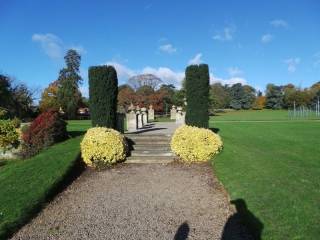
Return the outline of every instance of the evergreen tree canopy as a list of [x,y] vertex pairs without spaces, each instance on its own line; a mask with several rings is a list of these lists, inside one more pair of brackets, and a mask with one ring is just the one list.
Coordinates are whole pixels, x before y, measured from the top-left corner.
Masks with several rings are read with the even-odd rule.
[[74,49],[69,50],[64,58],[65,59],[66,67],[61,70],[60,71],[58,80],[59,86],[57,95],[58,101],[60,105],[65,112],[68,119],[75,119],[78,106],[81,101],[81,94],[79,90],[79,85],[81,82],[81,75],[80,77],[79,72],[81,57]]
[[281,109],[283,105],[283,95],[282,88],[281,86],[277,86],[273,84],[269,84],[267,85],[266,98],[266,108],[273,109]]

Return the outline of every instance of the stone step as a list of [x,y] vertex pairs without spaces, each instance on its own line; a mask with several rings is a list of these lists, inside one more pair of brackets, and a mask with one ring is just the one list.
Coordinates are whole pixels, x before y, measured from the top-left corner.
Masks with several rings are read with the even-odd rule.
[[149,157],[158,156],[173,156],[175,155],[171,152],[161,151],[157,151],[141,150],[135,150],[131,152],[131,156],[151,156]]
[[133,143],[133,145],[159,145],[169,146],[170,144],[170,142],[169,141],[157,140],[135,140],[131,143]]
[[125,137],[132,138],[136,137],[141,138],[159,138],[164,137],[171,138],[171,134],[143,134],[131,133],[127,133],[123,135],[125,135]]
[[135,144],[131,146],[133,148],[132,151],[140,150],[157,151],[170,152],[171,150],[171,148],[169,144],[160,145],[162,144],[154,145],[147,144],[149,145],[141,144]]
[[173,156],[131,156],[126,159],[125,163],[135,163],[152,164],[158,163],[167,164],[173,162],[174,158]]
[[127,137],[127,139],[135,142],[136,141],[165,141],[170,142],[171,140],[171,138],[169,137],[163,136],[165,137],[146,137],[142,136],[144,137]]

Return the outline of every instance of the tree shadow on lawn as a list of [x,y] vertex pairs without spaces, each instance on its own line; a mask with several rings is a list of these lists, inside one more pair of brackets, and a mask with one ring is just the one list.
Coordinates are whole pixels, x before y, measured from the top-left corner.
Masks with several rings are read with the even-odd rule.
[[1,167],[7,164],[7,160],[0,160],[0,167]]
[[85,134],[87,132],[85,131],[68,131],[68,136],[69,134],[70,138],[74,138]]
[[39,213],[40,213],[43,208],[54,199],[57,195],[65,190],[74,181],[83,173],[86,168],[85,164],[82,160],[80,152],[73,163],[70,167],[61,178],[61,179],[56,182],[49,190],[42,199],[39,199],[39,201],[20,219],[18,223],[9,224],[6,226],[5,235],[0,237],[4,237],[4,239],[10,238],[17,231],[26,224]]
[[223,240],[240,239],[250,239],[261,240],[261,236],[264,225],[247,207],[245,200],[241,199],[231,200],[230,204],[234,204],[237,212],[230,216],[227,221],[224,227],[221,239]]

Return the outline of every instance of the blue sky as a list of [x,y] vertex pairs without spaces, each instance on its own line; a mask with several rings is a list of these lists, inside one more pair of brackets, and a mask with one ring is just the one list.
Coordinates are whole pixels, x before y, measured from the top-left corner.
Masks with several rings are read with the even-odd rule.
[[81,87],[83,94],[87,95],[87,70],[89,66],[108,63],[115,65],[121,83],[125,83],[128,77],[141,73],[152,73],[158,75],[167,83],[173,83],[179,86],[186,66],[191,63],[208,63],[211,74],[211,82],[219,81],[226,84],[238,82],[246,83],[263,90],[267,83],[283,84],[292,83],[302,87],[307,87],[320,79],[320,0],[286,1],[181,1],[158,0],[126,1],[82,1],[76,0],[60,1],[32,1],[0,0],[0,72],[14,77],[19,81],[27,83],[30,87],[42,89],[57,78],[59,70],[63,67],[63,55],[68,48],[78,49],[82,56],[81,73],[85,81]]

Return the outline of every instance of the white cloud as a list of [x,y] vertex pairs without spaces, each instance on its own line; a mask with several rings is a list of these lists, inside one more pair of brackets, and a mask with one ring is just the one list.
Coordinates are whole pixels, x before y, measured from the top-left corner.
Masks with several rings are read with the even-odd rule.
[[243,74],[243,71],[237,67],[230,67],[227,69],[228,73],[231,77],[240,76]]
[[271,42],[274,38],[275,37],[271,34],[264,34],[261,38],[261,42],[263,43],[267,43]]
[[297,65],[301,62],[300,58],[296,57],[297,58],[291,58],[287,59],[284,61],[287,65],[288,68],[287,69],[289,73],[294,73],[296,71]]
[[279,27],[286,28],[288,27],[288,23],[284,20],[280,19],[275,19],[271,21],[270,24],[274,27]]
[[126,66],[122,64],[115,61],[109,61],[104,64],[108,65],[112,65],[116,69],[117,73],[119,79],[124,80],[122,79],[127,79],[133,76],[138,74],[138,72],[129,68]]
[[181,86],[181,83],[184,77],[184,72],[176,71],[173,70],[167,67],[161,67],[155,68],[148,66],[143,68],[139,70],[135,70],[115,61],[109,61],[105,63],[105,64],[114,66],[117,72],[118,77],[121,83],[125,83],[131,77],[140,74],[148,74],[146,73],[152,74],[158,77],[162,80],[167,84],[173,84],[179,87]]
[[213,36],[213,39],[216,40],[224,42],[225,41],[231,41],[233,40],[233,36],[235,32],[235,28],[233,27],[226,27],[223,29],[224,30],[217,33],[217,34]]
[[210,73],[210,83],[213,84],[211,83],[216,83],[218,82],[224,85],[233,85],[237,83],[241,83],[243,85],[247,84],[247,83],[246,79],[241,77],[237,77],[223,78],[217,77],[212,73]]
[[68,49],[73,49],[77,51],[81,54],[85,54],[87,52],[86,51],[83,46],[79,45],[68,46],[64,44],[64,42],[57,36],[51,33],[47,33],[45,34],[33,34],[32,37],[32,41],[40,43],[41,47],[45,53],[47,55],[51,58],[54,59],[58,59],[62,58],[65,53]]
[[172,44],[163,44],[165,45],[161,45],[159,48],[160,51],[171,54],[177,51],[178,50],[174,47],[173,46]]
[[188,61],[188,63],[189,65],[194,64],[199,64],[203,62],[202,57],[202,53],[197,53],[193,58]]
[[[158,77],[166,84],[174,84],[178,88],[180,88],[183,80],[185,76],[185,71],[176,71],[170,68],[166,67],[160,67],[156,68],[148,66],[141,69],[136,70],[115,61],[109,61],[105,63],[105,64],[114,66],[117,71],[118,76],[120,84],[127,83],[128,79],[133,76],[140,74],[152,74]],[[219,83],[230,85],[237,84],[235,83],[248,84],[245,78],[237,76],[233,76],[229,78],[221,78],[217,77],[210,71],[210,83],[221,82]],[[82,89],[82,92],[86,92],[85,89]]]
[[87,52],[84,48],[83,46],[79,45],[74,45],[76,46],[72,46],[69,48],[75,50],[80,54],[86,54]]
[[80,93],[81,91],[82,96],[88,98],[89,96],[89,89],[87,85],[82,85],[79,87]]
[[320,67],[320,51],[316,53],[315,53],[313,57],[314,59],[314,64],[313,62],[314,67]]
[[63,53],[63,44],[60,38],[53,34],[49,33],[45,34],[33,34],[32,37],[32,41],[41,43],[41,47],[44,51],[49,57],[54,59],[61,58]]
[[141,73],[144,74],[148,74],[146,73],[152,74],[158,77],[164,81],[165,83],[170,84],[170,83],[175,85],[179,87],[181,86],[181,83],[185,75],[185,73],[183,72],[175,71],[169,68],[165,67],[154,68],[150,67],[146,67],[142,69]]

